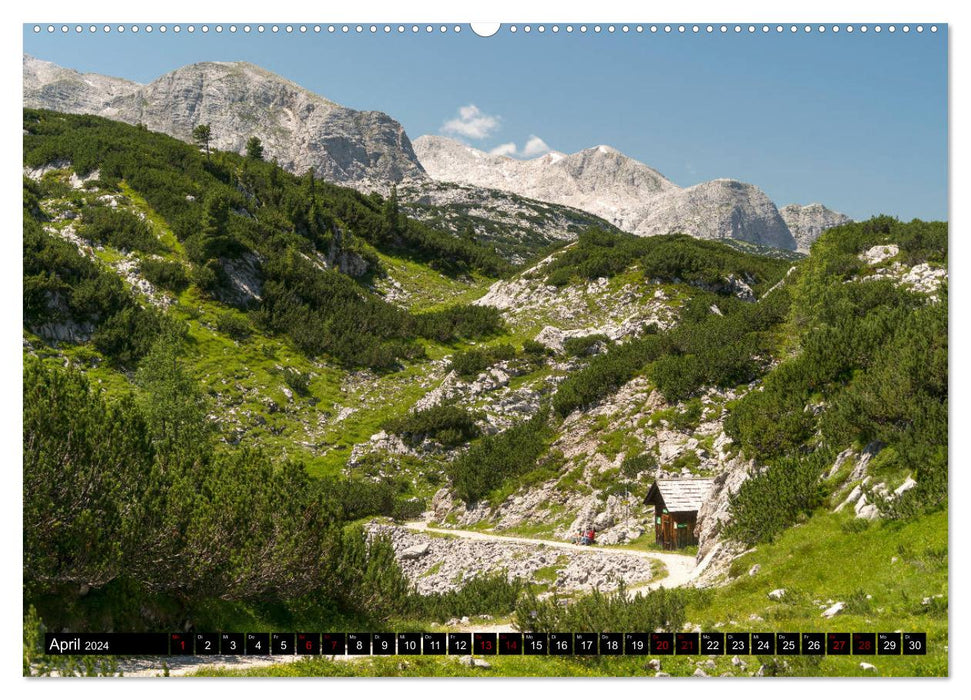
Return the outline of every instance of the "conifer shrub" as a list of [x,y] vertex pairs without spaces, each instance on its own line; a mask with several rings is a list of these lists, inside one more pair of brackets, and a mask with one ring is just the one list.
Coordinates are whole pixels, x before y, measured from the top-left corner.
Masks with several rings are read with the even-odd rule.
[[405,442],[413,446],[419,444],[428,437],[447,447],[455,447],[479,436],[480,431],[476,424],[474,415],[462,407],[449,404],[440,404],[387,421],[385,429],[402,437]]
[[590,594],[571,601],[569,605],[564,605],[554,596],[541,601],[533,591],[528,591],[521,597],[516,607],[516,625],[520,629],[542,632],[562,632],[580,630],[595,632],[624,632],[632,630],[680,629],[686,620],[685,608],[689,593],[685,590],[661,588],[645,593],[638,593],[630,597],[622,581],[615,591],[608,593],[595,590]]

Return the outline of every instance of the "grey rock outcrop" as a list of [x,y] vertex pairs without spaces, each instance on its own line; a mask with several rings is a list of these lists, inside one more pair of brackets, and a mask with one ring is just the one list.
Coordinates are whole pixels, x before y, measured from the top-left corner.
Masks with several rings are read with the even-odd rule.
[[92,74],[83,74],[25,55],[23,59],[23,98],[25,107],[52,109],[72,113],[87,113],[144,126],[190,142],[192,130],[197,124],[211,124],[214,148],[242,153],[247,140],[254,135],[263,141],[265,157],[298,174],[312,168],[319,177],[334,182],[365,185],[370,182],[393,182],[426,176],[400,123],[378,111],[359,111],[341,106],[271,72],[244,62],[206,62],[184,66],[144,85],[125,80]]
[[834,211],[817,202],[808,205],[790,204],[781,208],[779,212],[797,243],[797,250],[801,252],[808,252],[811,245],[822,232],[839,225],[852,222],[851,218],[839,212]]
[[641,235],[656,235],[674,233],[683,233],[706,239],[736,239],[760,245],[791,250],[796,249],[796,242],[775,206],[765,193],[753,185],[729,179],[718,179],[681,190],[674,190],[652,199],[632,232]]
[[723,469],[715,477],[711,491],[698,513],[697,519],[696,534],[699,540],[699,561],[703,560],[720,542],[719,535],[721,531],[731,520],[730,505],[731,497],[735,495],[743,483],[751,476],[754,466],[752,462],[737,456],[726,461]]

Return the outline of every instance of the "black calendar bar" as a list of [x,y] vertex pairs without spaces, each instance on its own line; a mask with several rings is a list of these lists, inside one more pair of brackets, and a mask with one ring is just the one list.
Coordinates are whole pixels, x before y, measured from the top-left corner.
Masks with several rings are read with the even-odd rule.
[[884,655],[925,655],[927,651],[927,633],[819,632],[703,632],[699,633],[627,632],[538,633],[534,632],[470,633],[321,633],[259,632],[239,633],[180,632],[172,633],[45,633],[45,650],[48,655],[174,656],[179,655],[400,655],[621,655],[643,656],[666,655],[844,655],[861,656]]

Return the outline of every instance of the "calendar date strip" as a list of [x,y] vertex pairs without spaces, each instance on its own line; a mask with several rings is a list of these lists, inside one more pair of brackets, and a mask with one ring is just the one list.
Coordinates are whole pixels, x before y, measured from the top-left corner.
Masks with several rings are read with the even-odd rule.
[[927,649],[926,632],[691,632],[687,633],[657,632],[598,633],[476,632],[438,633],[416,632],[305,633],[289,632],[267,633],[191,632],[184,633],[45,633],[45,652],[50,655],[177,656],[245,655],[250,656],[316,656],[395,655],[450,656],[478,655],[575,656],[616,655],[637,656],[684,655],[705,656],[728,655],[854,655],[926,655]]

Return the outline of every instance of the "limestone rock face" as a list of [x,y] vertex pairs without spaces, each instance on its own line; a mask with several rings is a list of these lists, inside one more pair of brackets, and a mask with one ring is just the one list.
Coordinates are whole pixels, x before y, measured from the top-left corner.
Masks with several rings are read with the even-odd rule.
[[655,198],[644,208],[642,217],[632,232],[640,235],[657,235],[673,233],[684,233],[703,239],[734,239],[771,247],[794,250],[797,244],[775,206],[765,193],[755,186],[730,179],[718,179],[681,190],[672,191]]
[[341,183],[393,182],[426,178],[402,126],[388,115],[374,111],[359,111],[341,106],[275,74],[245,62],[208,62],[189,65],[171,72],[146,85],[93,74],[83,74],[25,55],[23,59],[23,105],[74,113],[87,113],[130,123],[141,123],[150,128],[189,142],[195,125],[211,124],[214,148],[242,153],[249,138],[255,136],[263,142],[265,159],[277,159],[281,166],[297,174],[313,169],[320,178]]
[[737,456],[726,461],[722,471],[715,476],[711,491],[698,513],[696,531],[699,542],[698,559],[702,560],[720,543],[719,532],[731,521],[730,506],[731,499],[752,474],[754,463]]
[[567,205],[595,214],[630,232],[636,225],[640,203],[663,191],[680,189],[655,170],[607,146],[597,146],[570,155],[554,152],[529,160],[519,160],[504,156],[495,156],[445,137],[426,135],[414,140],[415,153],[430,176],[436,180],[509,191],[525,197]]
[[23,94],[25,107],[39,107],[63,112],[100,114],[114,99],[131,94],[139,88],[139,84],[128,80],[89,73],[83,74],[24,54],[23,59]]
[[819,203],[814,203],[808,205],[790,204],[781,208],[779,212],[797,243],[797,249],[801,252],[808,252],[811,244],[821,233],[830,228],[853,221],[850,217],[830,209]]
[[708,239],[731,238],[794,251],[796,243],[772,201],[755,186],[731,180],[716,180],[683,189],[652,168],[608,146],[595,146],[570,155],[554,152],[529,160],[492,155],[447,138],[427,135],[414,140],[415,153],[432,179],[509,191],[522,196],[577,208],[599,216],[625,231],[646,236],[679,232]]

